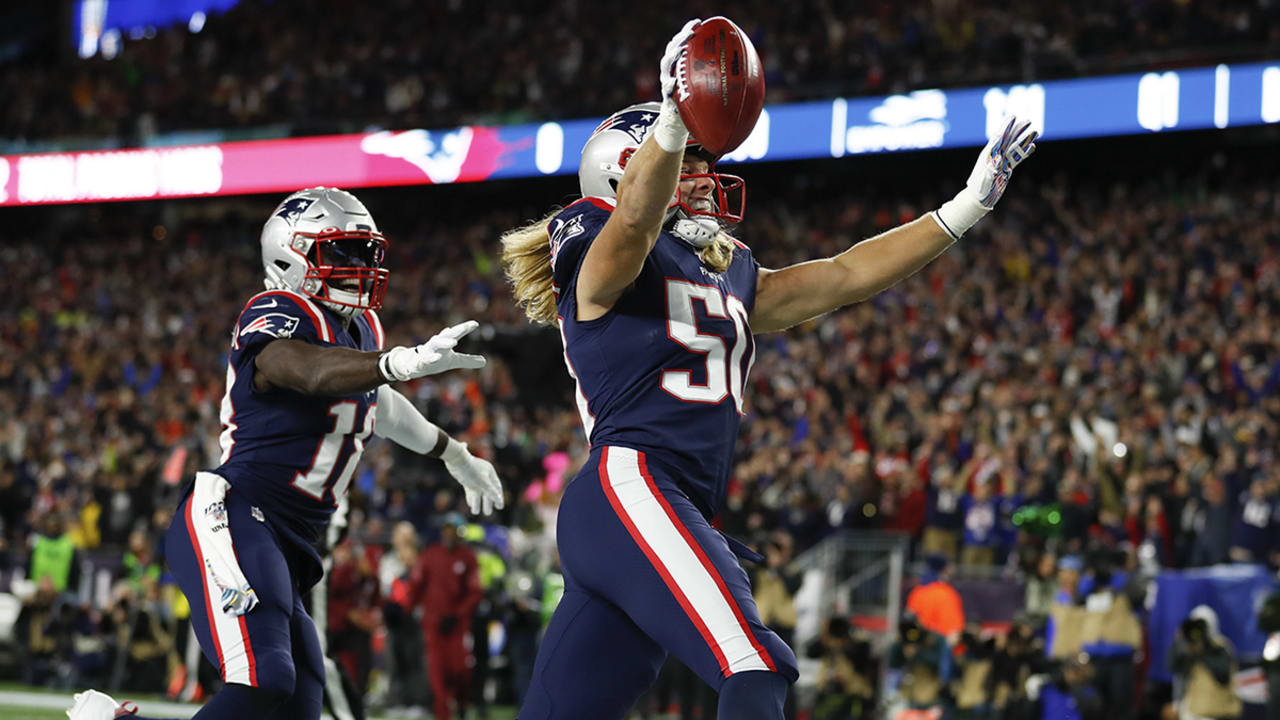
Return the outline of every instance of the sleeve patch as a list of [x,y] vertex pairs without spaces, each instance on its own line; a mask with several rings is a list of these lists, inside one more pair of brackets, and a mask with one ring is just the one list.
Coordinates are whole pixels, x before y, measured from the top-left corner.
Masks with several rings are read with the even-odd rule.
[[282,313],[266,313],[254,319],[242,328],[239,333],[239,338],[255,333],[262,333],[277,338],[291,338],[299,325],[299,318]]

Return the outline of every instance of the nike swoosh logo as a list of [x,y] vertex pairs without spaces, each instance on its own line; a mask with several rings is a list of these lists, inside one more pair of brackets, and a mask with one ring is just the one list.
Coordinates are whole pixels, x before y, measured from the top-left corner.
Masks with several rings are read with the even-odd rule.
[[275,298],[272,298],[269,303],[265,303],[257,305],[253,305],[251,309],[255,309],[272,308],[277,307],[278,304]]

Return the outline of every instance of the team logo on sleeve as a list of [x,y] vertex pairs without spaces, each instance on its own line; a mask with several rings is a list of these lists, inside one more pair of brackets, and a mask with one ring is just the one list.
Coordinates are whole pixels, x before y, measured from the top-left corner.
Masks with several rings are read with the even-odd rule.
[[287,338],[292,336],[298,327],[299,319],[295,317],[281,313],[266,313],[253,320],[240,331],[239,336],[243,337],[256,332],[263,333],[276,338]]
[[585,232],[581,215],[575,215],[567,221],[558,219],[554,220],[551,226],[550,234],[551,262],[554,267],[556,257],[561,246],[564,242]]

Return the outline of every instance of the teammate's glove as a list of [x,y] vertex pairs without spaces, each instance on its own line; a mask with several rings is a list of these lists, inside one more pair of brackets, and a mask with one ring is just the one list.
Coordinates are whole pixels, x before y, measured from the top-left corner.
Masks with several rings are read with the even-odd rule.
[[496,509],[502,509],[504,505],[503,489],[494,467],[486,460],[473,456],[467,449],[467,445],[450,439],[441,457],[449,474],[464,488],[465,499],[472,514],[487,515]]
[[1012,116],[1002,132],[989,140],[978,159],[964,189],[953,199],[945,203],[931,214],[942,229],[957,240],[993,208],[1004,192],[1013,169],[1035,151],[1038,132],[1030,130],[1031,122]]
[[413,347],[398,346],[383,353],[379,360],[380,373],[389,381],[404,381],[457,369],[478,369],[485,366],[486,359],[479,355],[456,353],[453,349],[459,340],[478,327],[477,321],[468,321],[445,329],[424,343]]
[[676,106],[675,99],[677,92],[687,97],[689,89],[678,82],[679,71],[687,60],[685,44],[692,35],[701,19],[692,19],[669,41],[660,63],[660,80],[662,100],[662,107],[652,131],[655,141],[667,152],[673,153],[683,151],[689,134]]

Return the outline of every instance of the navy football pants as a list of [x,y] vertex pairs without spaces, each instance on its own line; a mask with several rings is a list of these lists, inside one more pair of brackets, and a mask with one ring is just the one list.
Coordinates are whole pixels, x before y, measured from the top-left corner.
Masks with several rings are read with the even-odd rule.
[[[256,695],[279,703],[268,717],[295,720],[317,720],[321,715],[324,675],[323,660],[314,624],[303,608],[301,595],[276,536],[266,524],[251,514],[250,505],[232,489],[226,496],[225,507],[237,559],[245,578],[258,596],[259,605],[249,613],[238,617],[222,613],[219,592],[205,566],[195,525],[200,508],[193,508],[190,495],[180,504],[166,536],[166,550],[168,566],[191,605],[191,621],[205,657],[220,669],[224,682],[260,688]],[[196,715],[203,720],[259,720],[255,715],[239,712],[235,718],[205,717],[219,705],[212,703]]]
[[729,676],[752,671],[772,672],[792,683],[798,676],[794,654],[777,635],[761,623],[746,574],[724,538],[662,472],[652,472],[642,452],[609,445],[594,449],[587,463],[565,491],[558,516],[557,539],[565,581],[565,593],[549,625],[537,655],[533,681],[519,715],[519,720],[620,720],[654,680],[669,651],[718,691]]

